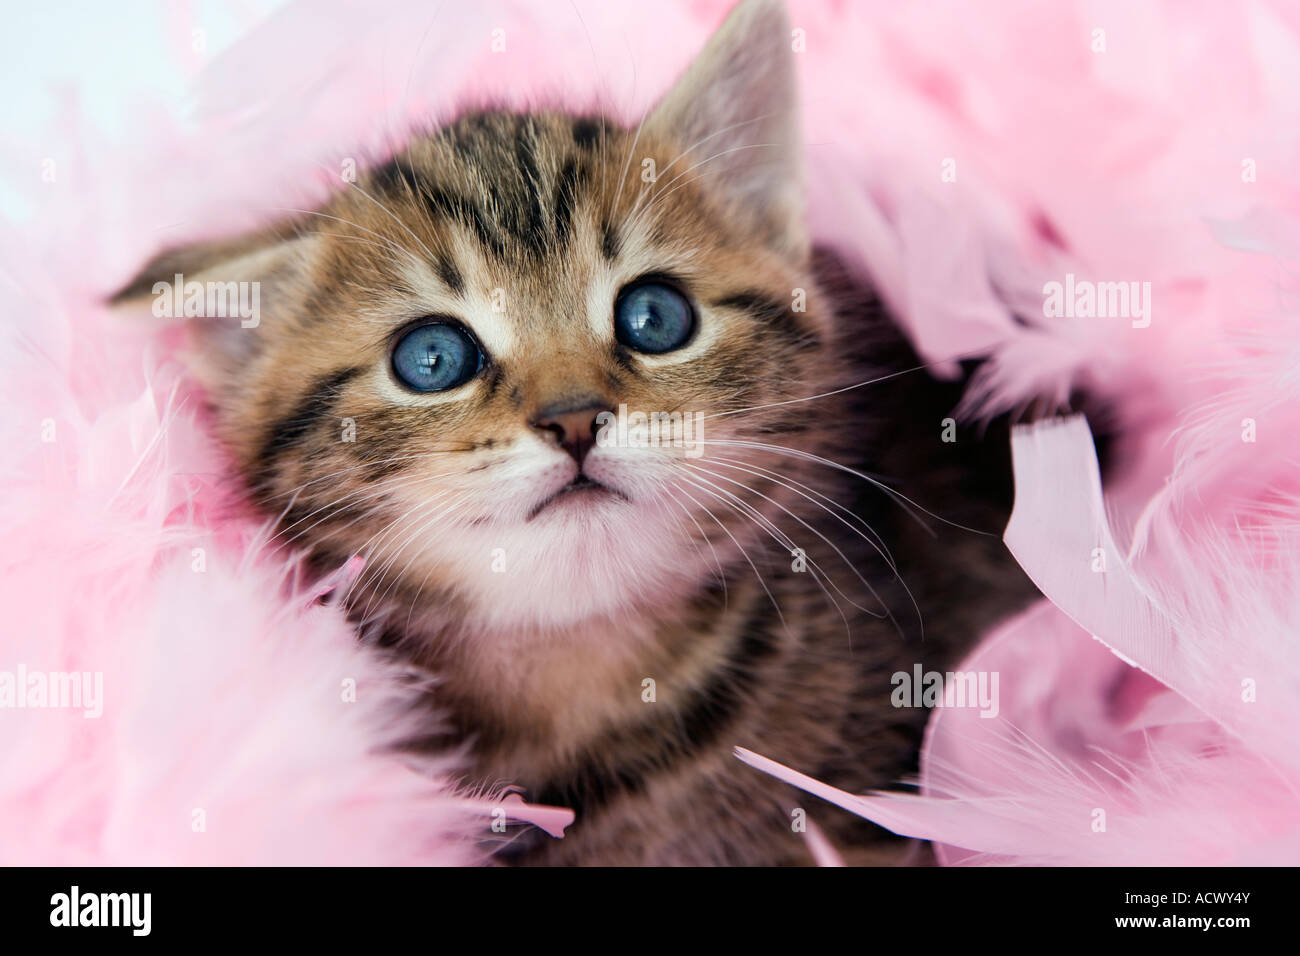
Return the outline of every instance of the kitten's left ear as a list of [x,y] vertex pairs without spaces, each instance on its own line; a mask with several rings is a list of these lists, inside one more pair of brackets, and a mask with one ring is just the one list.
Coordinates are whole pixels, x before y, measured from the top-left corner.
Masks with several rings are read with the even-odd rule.
[[647,121],[647,129],[676,140],[692,154],[681,163],[699,164],[695,172],[732,199],[740,213],[780,252],[804,257],[809,246],[804,226],[801,152],[791,28],[783,0],[740,0],[685,73],[652,112]]
[[[187,323],[193,337],[192,370],[208,386],[236,380],[264,342],[266,330],[261,325],[260,305],[290,301],[310,290],[308,270],[320,243],[298,220],[284,220],[251,233],[225,239],[199,242],[166,250],[147,263],[136,276],[108,300],[108,305],[124,306],[169,296],[177,283],[186,289],[191,282],[213,283],[234,293],[222,292],[228,308],[218,315]],[[246,286],[253,292],[259,311],[251,325],[244,316],[230,313],[230,302],[241,305]],[[279,312],[285,307],[275,304],[272,308]],[[179,316],[174,310],[165,314]],[[233,300],[224,297],[233,293]]]

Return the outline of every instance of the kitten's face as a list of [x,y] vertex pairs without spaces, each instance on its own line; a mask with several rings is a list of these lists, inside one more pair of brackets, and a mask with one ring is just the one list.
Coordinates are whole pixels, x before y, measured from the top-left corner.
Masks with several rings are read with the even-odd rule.
[[[326,567],[360,553],[368,563],[362,580],[373,610],[455,606],[463,619],[487,627],[554,626],[629,609],[697,587],[716,561],[755,541],[756,523],[743,513],[774,493],[754,468],[792,474],[791,463],[742,443],[772,441],[798,449],[807,430],[807,406],[768,406],[815,394],[829,384],[828,332],[806,269],[791,148],[764,137],[791,135],[787,106],[760,82],[761,103],[749,89],[711,122],[689,114],[718,82],[706,55],[640,130],[555,114],[472,113],[408,149],[341,192],[330,204],[236,260],[266,271],[259,327],[228,331],[208,375],[222,427],[260,507],[282,517],[282,535],[317,552]],[[599,412],[679,413],[694,429],[692,447],[638,447],[596,439]],[[744,123],[774,106],[782,116]]]

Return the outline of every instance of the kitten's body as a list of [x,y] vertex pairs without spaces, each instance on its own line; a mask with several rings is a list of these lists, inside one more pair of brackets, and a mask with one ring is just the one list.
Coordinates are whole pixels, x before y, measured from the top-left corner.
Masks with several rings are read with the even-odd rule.
[[[893,672],[949,667],[981,630],[1032,593],[998,539],[1010,500],[1006,461],[970,432],[940,440],[959,390],[928,378],[896,329],[828,255],[813,256],[802,231],[788,26],[776,2],[742,4],[691,71],[640,128],[555,114],[473,113],[413,145],[314,214],[246,239],[163,255],[122,295],[127,298],[176,273],[262,281],[265,318],[256,329],[205,328],[201,371],[252,502],[323,571],[361,553],[368,565],[345,600],[362,636],[438,676],[433,701],[446,719],[424,744],[468,743],[467,780],[522,785],[529,800],[575,807],[579,819],[562,841],[523,834],[505,853],[535,863],[772,863],[807,859],[789,812],[798,805],[846,846],[872,845],[879,833],[736,762],[731,748],[741,745],[854,791],[892,784],[912,769],[927,712],[890,705]],[[640,411],[704,412],[703,458],[664,449],[605,447],[574,453],[558,420],[622,405]],[[415,394],[394,378],[391,354],[404,329],[434,322],[468,328],[484,355],[480,372],[448,391]],[[651,278],[682,290],[697,316],[693,336],[667,354],[640,354],[615,337],[611,317],[624,291]],[[882,477],[910,499],[979,534],[921,515],[933,536],[882,486],[849,470]]]

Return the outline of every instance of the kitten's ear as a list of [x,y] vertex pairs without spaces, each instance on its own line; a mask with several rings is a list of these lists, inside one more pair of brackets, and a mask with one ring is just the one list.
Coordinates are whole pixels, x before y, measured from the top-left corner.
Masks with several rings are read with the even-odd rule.
[[[154,316],[185,319],[194,332],[196,368],[202,379],[225,375],[247,362],[262,340],[261,311],[269,302],[278,299],[306,277],[316,239],[304,236],[294,223],[286,222],[235,238],[200,242],[163,251],[147,263],[138,274],[109,299],[110,305],[119,306],[153,303]],[[209,314],[206,295],[202,314],[185,313],[191,282],[205,287],[219,286],[219,314]]]
[[690,164],[701,164],[694,171],[733,199],[738,209],[782,252],[804,257],[809,246],[804,225],[801,150],[791,28],[783,0],[740,0],[685,73],[652,112],[646,122],[649,129],[672,138],[691,150]]

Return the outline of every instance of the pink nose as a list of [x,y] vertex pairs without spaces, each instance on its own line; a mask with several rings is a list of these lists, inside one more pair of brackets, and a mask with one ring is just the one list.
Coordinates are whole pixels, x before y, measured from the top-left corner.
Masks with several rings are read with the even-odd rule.
[[594,445],[597,428],[596,420],[599,413],[610,410],[601,402],[585,402],[579,407],[573,407],[572,403],[562,406],[551,406],[541,411],[530,423],[531,427],[542,433],[555,436],[554,440],[568,452],[580,466],[587,454]]

